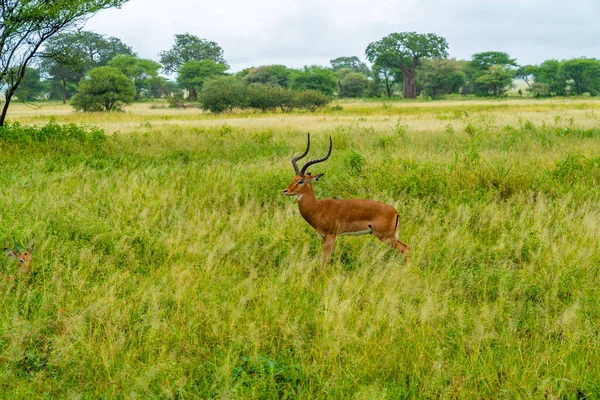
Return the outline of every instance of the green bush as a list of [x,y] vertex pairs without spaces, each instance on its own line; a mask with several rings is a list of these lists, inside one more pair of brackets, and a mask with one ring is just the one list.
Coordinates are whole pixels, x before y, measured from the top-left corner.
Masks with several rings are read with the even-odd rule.
[[317,108],[322,107],[330,103],[331,99],[327,96],[315,90],[303,90],[305,91],[300,91],[295,94],[294,105],[297,108],[302,108],[311,111],[315,111]]
[[254,108],[264,111],[274,110],[278,108],[282,110],[288,110],[294,107],[294,93],[291,91],[276,85],[250,84],[247,89],[248,106]]
[[200,102],[203,109],[218,113],[226,111],[231,111],[237,108],[242,108],[246,107],[247,103],[246,85],[238,79],[232,76],[224,76],[209,80],[205,83],[199,97]]
[[22,125],[17,122],[10,124],[9,122],[0,128],[0,142],[7,142],[14,143],[14,142],[27,143],[70,142],[68,141],[87,143],[101,143],[105,141],[107,137],[102,129],[97,127],[86,127],[81,125],[71,124],[60,125],[52,120],[42,127]]
[[117,69],[112,67],[98,67],[89,71],[88,75],[81,80],[79,84],[79,93],[72,97],[71,104],[79,111],[117,111],[122,109],[123,104],[131,103],[135,97],[135,87],[132,81]]

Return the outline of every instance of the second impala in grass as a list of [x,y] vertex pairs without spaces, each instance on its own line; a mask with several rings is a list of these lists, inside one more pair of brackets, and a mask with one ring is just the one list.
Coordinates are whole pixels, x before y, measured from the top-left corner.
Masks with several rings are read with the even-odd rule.
[[330,136],[330,146],[327,155],[323,158],[307,162],[300,171],[296,163],[308,154],[310,146],[310,135],[308,135],[308,144],[304,153],[292,159],[292,164],[296,174],[292,182],[284,191],[284,195],[297,197],[299,210],[303,218],[323,237],[323,266],[329,264],[337,236],[344,235],[354,235],[373,234],[382,241],[397,250],[402,251],[409,263],[410,251],[409,246],[398,239],[399,217],[398,212],[391,206],[374,200],[354,199],[347,200],[333,199],[318,200],[313,191],[312,183],[320,179],[324,174],[313,175],[306,171],[309,166],[328,160],[332,150],[332,140]]

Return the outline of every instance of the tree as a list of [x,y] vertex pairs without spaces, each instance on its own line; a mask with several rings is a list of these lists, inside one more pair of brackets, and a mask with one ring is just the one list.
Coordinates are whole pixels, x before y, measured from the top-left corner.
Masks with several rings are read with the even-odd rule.
[[205,81],[209,78],[224,74],[228,67],[227,65],[214,62],[213,60],[207,59],[208,60],[196,61],[187,61],[179,68],[177,81],[181,86],[189,91],[189,99],[194,100],[197,98],[197,93],[202,87]]
[[278,85],[285,88],[289,87],[290,77],[291,71],[286,67],[282,65],[268,65],[266,66],[261,66],[257,68],[249,68],[243,72],[242,76],[245,81],[250,84],[257,83],[265,85]]
[[[15,92],[15,94],[19,100],[24,101],[32,101],[39,97],[39,96],[46,88],[40,78],[40,73],[38,69],[32,68],[26,68],[26,70],[21,83]],[[18,72],[15,69],[15,76]]]
[[587,92],[594,96],[600,93],[600,61],[588,58],[578,58],[562,62],[562,72],[567,80],[567,81],[571,80],[571,91],[578,95],[581,95]]
[[537,67],[533,65],[527,65],[523,66],[519,66],[517,69],[515,74],[516,78],[521,79],[527,84],[529,90],[531,87],[530,78],[534,75],[537,70]]
[[175,94],[181,94],[181,91],[179,87],[176,82],[171,81],[166,78],[162,76],[156,76],[148,79],[148,83],[150,95],[155,98],[160,98],[164,96],[166,97],[170,97]]
[[365,52],[368,60],[373,63],[390,70],[396,68],[402,70],[403,82],[403,94],[405,98],[416,98],[417,94],[416,85],[416,69],[423,58],[440,58],[448,56],[448,45],[446,39],[431,33],[427,34],[419,34],[415,32],[404,32],[400,33],[393,33],[378,41],[369,44]]
[[368,86],[369,82],[367,78],[364,74],[350,71],[351,72],[344,75],[339,81],[340,92],[340,96],[354,98],[361,97]]
[[466,76],[459,63],[453,59],[433,59],[429,60],[425,60],[418,71],[419,78],[424,94],[430,96],[434,99],[440,95],[455,93],[459,92],[466,82]]
[[86,111],[111,111],[120,110],[123,104],[131,103],[134,99],[135,95],[135,87],[132,81],[120,71],[117,68],[105,66],[94,68],[89,71],[87,75],[80,81],[79,88],[79,92],[73,97],[71,101],[73,105],[77,110]]
[[355,72],[361,73],[369,77],[369,70],[368,66],[357,57],[355,55],[350,57],[340,57],[330,60],[331,65],[333,70],[337,71],[341,69],[348,68]]
[[175,35],[175,43],[171,49],[159,53],[161,63],[167,73],[173,73],[179,70],[182,65],[189,61],[196,61],[211,60],[219,64],[223,64],[228,66],[223,56],[223,49],[215,42],[206,40],[187,33],[185,34],[179,34]]
[[[26,0],[2,0],[0,4],[0,74],[0,87],[7,85],[5,100],[0,118],[0,126],[4,125],[7,113],[11,100],[22,81],[27,68],[37,55],[42,45],[58,33],[77,26],[100,10],[115,7],[119,7],[129,0]],[[15,69],[18,71],[10,83],[5,80],[8,74]]]
[[[466,92],[482,96],[492,95],[488,84],[499,77],[497,73],[501,71],[507,72],[513,70],[513,78],[515,74],[514,70],[517,66],[516,60],[511,58],[507,53],[494,51],[475,53],[467,64],[465,69],[468,84]],[[490,74],[490,67],[497,66],[504,67],[501,69],[496,68],[492,71],[497,75],[493,77],[489,76],[484,78],[482,76]]]
[[511,86],[515,74],[514,70],[502,65],[491,65],[485,73],[479,74],[475,82],[478,88],[478,94],[486,96],[500,96],[504,94],[507,88]]
[[237,78],[232,76],[222,76],[207,80],[200,93],[199,99],[203,109],[218,113],[226,111],[231,111],[237,108],[242,108],[247,107],[246,84]]
[[144,59],[129,55],[118,55],[107,64],[118,69],[133,82],[136,89],[135,100],[139,99],[144,88],[149,88],[150,79],[158,76],[158,71],[162,66],[158,63],[148,59]]
[[74,32],[66,32],[57,34],[47,42],[41,55],[41,68],[50,78],[61,83],[63,94],[63,103],[66,103],[68,87],[69,84],[76,84],[84,76],[86,72],[95,67],[107,65],[109,61],[118,55],[134,55],[132,49],[117,38],[109,37],[92,32],[82,30]]
[[[399,68],[382,66],[382,65],[375,63],[372,68],[372,72],[374,84],[379,84],[383,83],[387,96],[390,97],[394,94],[394,86],[402,80],[402,73]],[[372,92],[375,93],[378,91],[373,88]]]
[[546,60],[539,65],[533,73],[534,79],[534,83],[543,84],[547,85],[548,90],[547,94],[555,96],[562,96],[566,95],[566,89],[567,85],[566,78],[563,71],[561,62],[557,60]]
[[291,88],[298,91],[303,90],[315,90],[327,95],[333,95],[334,92],[337,86],[337,78],[334,72],[330,69],[323,67],[314,65],[312,66],[306,66],[301,70],[293,70],[291,78],[292,81]]

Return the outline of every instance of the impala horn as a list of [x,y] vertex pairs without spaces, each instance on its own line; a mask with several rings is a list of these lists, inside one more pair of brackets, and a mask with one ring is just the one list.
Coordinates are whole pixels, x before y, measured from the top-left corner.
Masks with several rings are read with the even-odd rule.
[[307,147],[304,153],[292,159],[292,162],[296,175],[300,175],[300,171],[296,163],[297,161],[301,159],[307,155],[310,147],[310,133],[308,133],[307,136]]
[[310,161],[305,164],[300,172],[300,175],[303,176],[308,167],[315,164],[322,162],[328,159],[331,154],[332,150],[332,139],[330,135],[330,145],[329,150],[327,154],[324,158],[319,159]]

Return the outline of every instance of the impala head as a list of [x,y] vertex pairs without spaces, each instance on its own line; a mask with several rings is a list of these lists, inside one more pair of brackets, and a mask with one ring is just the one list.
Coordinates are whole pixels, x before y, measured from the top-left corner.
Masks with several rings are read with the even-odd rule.
[[309,166],[322,162],[328,159],[331,154],[332,148],[332,140],[330,136],[330,146],[327,155],[323,158],[307,162],[300,170],[296,163],[301,159],[307,155],[310,147],[310,134],[308,134],[307,147],[304,153],[292,159],[292,164],[295,171],[295,176],[291,184],[284,190],[283,194],[287,196],[296,196],[299,198],[308,191],[312,190],[311,187],[311,182],[316,181],[321,178],[323,174],[312,175],[310,172],[306,172]]
[[23,252],[15,239],[14,241],[15,249],[13,250],[8,248],[8,243],[5,245],[4,250],[7,256],[14,258],[19,262],[19,266],[23,268],[29,268],[32,258],[32,253],[34,249],[34,243],[28,240],[29,243],[27,249]]

